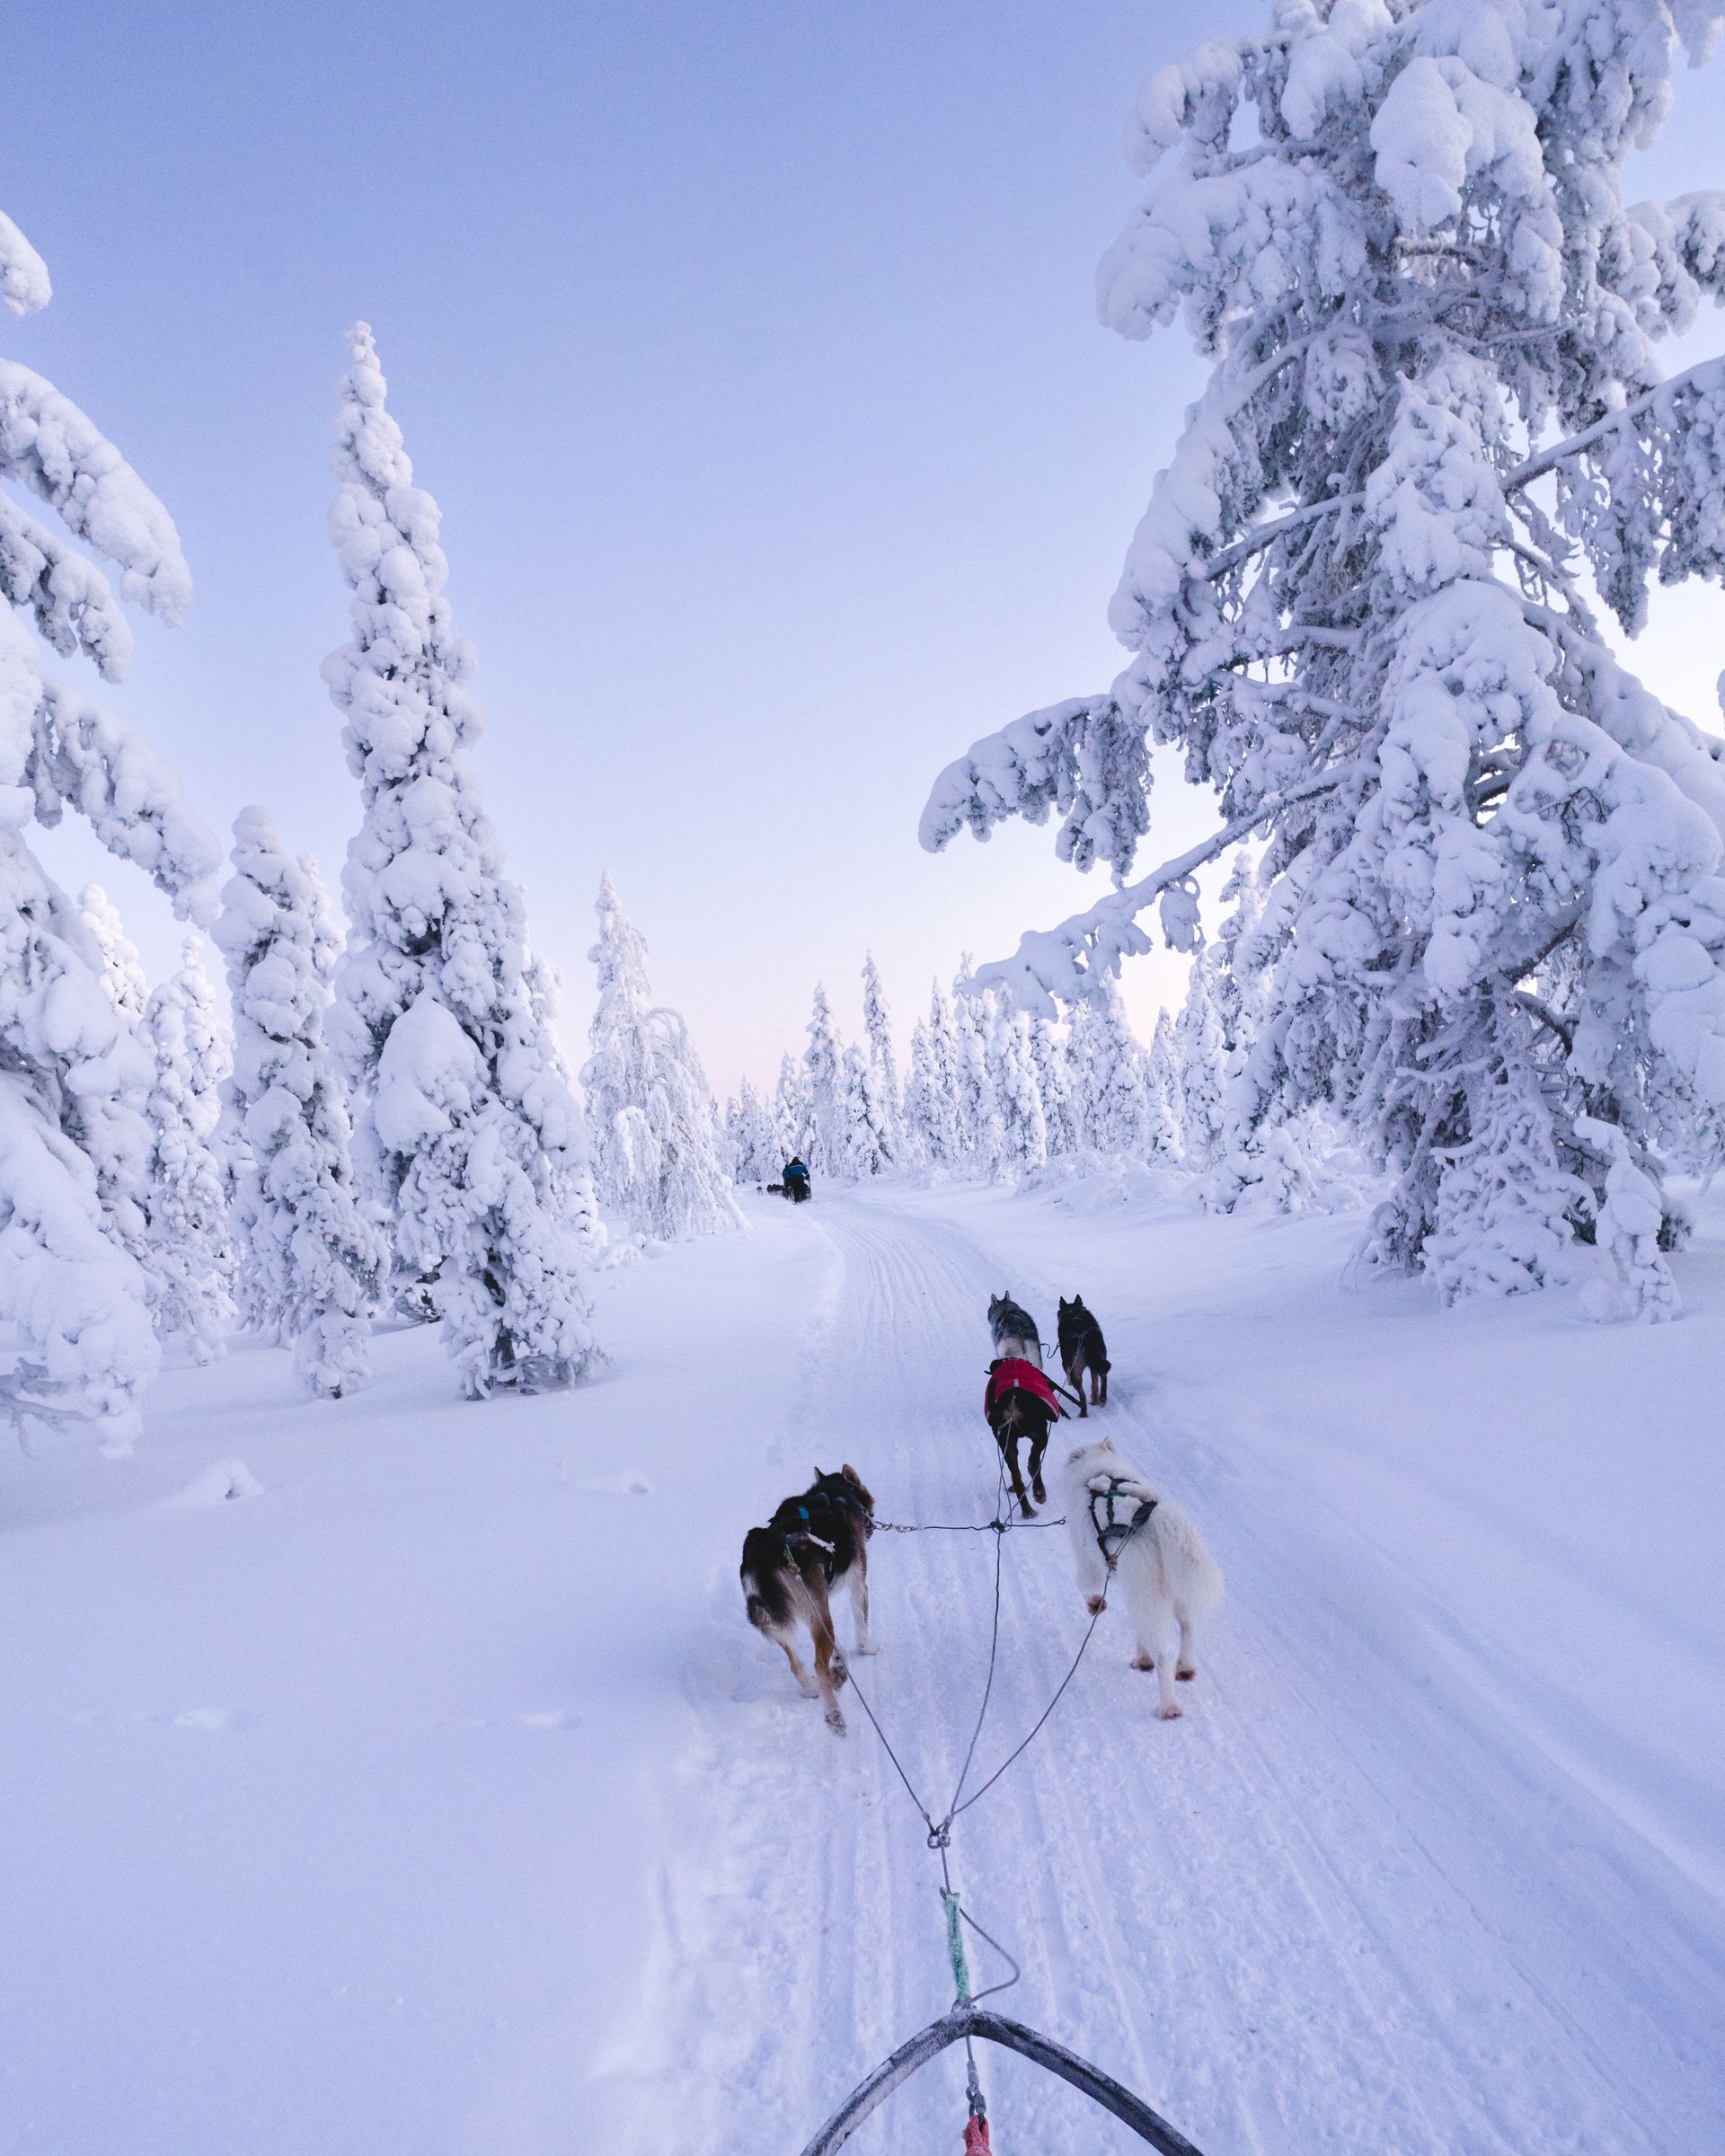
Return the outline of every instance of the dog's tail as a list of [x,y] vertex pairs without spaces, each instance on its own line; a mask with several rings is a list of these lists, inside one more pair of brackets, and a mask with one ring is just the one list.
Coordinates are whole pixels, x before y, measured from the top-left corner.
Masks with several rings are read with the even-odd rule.
[[784,1627],[791,1620],[792,1612],[783,1572],[783,1546],[781,1539],[767,1528],[750,1529],[745,1539],[739,1577],[748,1622],[763,1630]]
[[1195,1524],[1179,1506],[1165,1502],[1156,1508],[1154,1531],[1167,1558],[1173,1559],[1170,1569],[1175,1582],[1177,1596],[1195,1620],[1208,1616],[1223,1599],[1226,1586],[1223,1572],[1199,1533]]

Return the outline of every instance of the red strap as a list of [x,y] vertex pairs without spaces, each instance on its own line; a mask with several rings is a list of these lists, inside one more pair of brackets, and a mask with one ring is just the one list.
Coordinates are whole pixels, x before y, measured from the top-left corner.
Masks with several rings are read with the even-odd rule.
[[972,2114],[967,2122],[964,2133],[963,2145],[964,2156],[992,2156],[988,2124],[986,2117]]

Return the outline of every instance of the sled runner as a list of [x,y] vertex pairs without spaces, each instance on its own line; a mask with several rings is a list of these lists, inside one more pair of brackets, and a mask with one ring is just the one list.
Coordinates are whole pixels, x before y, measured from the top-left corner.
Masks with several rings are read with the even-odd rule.
[[1020,2023],[970,2005],[961,2005],[908,2039],[861,2083],[806,2145],[801,2156],[831,2156],[889,2094],[933,2058],[956,2042],[978,2037],[1012,2050],[1074,2086],[1164,2156],[1202,2156],[1194,2144],[1124,2086],[1062,2046]]

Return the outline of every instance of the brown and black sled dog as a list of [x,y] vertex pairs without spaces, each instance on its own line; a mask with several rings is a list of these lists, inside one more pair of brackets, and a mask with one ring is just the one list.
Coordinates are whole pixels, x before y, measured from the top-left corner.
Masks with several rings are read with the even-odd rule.
[[[846,1727],[836,1696],[848,1674],[844,1653],[836,1643],[829,1590],[842,1579],[849,1588],[857,1653],[871,1655],[866,1547],[873,1528],[873,1498],[848,1462],[836,1474],[817,1470],[811,1488],[780,1503],[768,1525],[749,1530],[743,1545],[740,1577],[749,1622],[783,1649],[804,1696],[823,1698],[827,1726],[842,1736]],[[796,1652],[799,1627],[806,1625],[813,1642],[815,1668],[812,1676]]]
[[1087,1370],[1091,1380],[1088,1405],[1106,1404],[1108,1394],[1108,1374],[1110,1366],[1100,1322],[1076,1294],[1071,1301],[1060,1298],[1057,1322],[1058,1355],[1071,1387],[1078,1396],[1080,1417],[1088,1416],[1083,1378]]

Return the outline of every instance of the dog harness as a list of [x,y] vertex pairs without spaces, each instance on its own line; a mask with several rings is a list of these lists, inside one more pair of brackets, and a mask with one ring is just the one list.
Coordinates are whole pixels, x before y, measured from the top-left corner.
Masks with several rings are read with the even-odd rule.
[[1154,1498],[1133,1499],[1135,1507],[1128,1519],[1119,1516],[1129,1497],[1129,1484],[1122,1478],[1110,1476],[1104,1489],[1091,1486],[1089,1503],[1091,1515],[1099,1547],[1110,1572],[1126,1543],[1149,1520],[1160,1500]]
[[991,1369],[985,1396],[985,1418],[990,1420],[1002,1398],[1013,1392],[1022,1392],[1036,1399],[1054,1417],[1065,1416],[1050,1381],[1039,1366],[1019,1357],[1000,1359]]
[[[810,1543],[821,1553],[820,1562],[830,1581],[837,1553],[835,1542],[814,1532],[809,1507],[800,1504],[793,1508],[800,1525],[785,1529],[782,1534],[786,1561],[795,1565],[793,1543]],[[862,1524],[864,1542],[872,1532],[872,1520],[864,1505],[849,1491],[826,1490],[820,1493],[827,1504],[853,1512]]]

